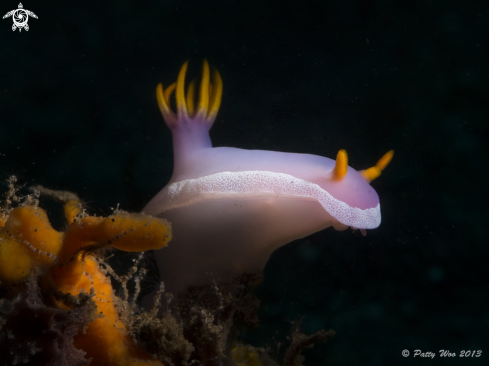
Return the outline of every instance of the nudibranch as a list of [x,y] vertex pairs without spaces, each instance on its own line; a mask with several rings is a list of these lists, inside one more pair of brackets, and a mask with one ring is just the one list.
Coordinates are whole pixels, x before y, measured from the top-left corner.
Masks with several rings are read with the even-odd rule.
[[[159,84],[156,90],[158,104],[166,124],[172,132],[174,157],[174,172],[169,182],[142,210],[146,214],[166,219],[172,223],[173,239],[169,246],[155,252],[161,277],[168,291],[178,293],[188,285],[206,285],[214,282],[228,282],[241,273],[262,271],[272,252],[283,245],[331,226],[340,231],[349,227],[365,230],[379,227],[381,220],[379,197],[369,182],[379,176],[394,154],[391,150],[373,167],[360,172],[348,166],[346,151],[340,150],[336,160],[316,155],[212,146],[209,134],[220,105],[223,87],[219,72],[213,68],[211,84],[209,63],[204,60],[197,104],[195,103],[196,81],[191,81],[185,94],[185,78],[188,62],[182,66],[177,81],[166,88]],[[176,113],[172,111],[170,97],[175,93]]]

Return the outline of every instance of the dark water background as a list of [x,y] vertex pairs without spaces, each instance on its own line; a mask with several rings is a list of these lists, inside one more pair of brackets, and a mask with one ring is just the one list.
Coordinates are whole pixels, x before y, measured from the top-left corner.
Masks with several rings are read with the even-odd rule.
[[[242,336],[247,343],[274,348],[285,341],[292,321],[303,317],[304,332],[333,328],[338,332],[334,340],[306,352],[306,365],[489,365],[488,183],[489,91],[489,5],[482,1],[280,1],[210,1],[73,1],[67,2],[29,1],[22,4],[40,18],[29,20],[30,31],[11,32],[12,18],[0,22],[0,179],[15,173],[21,182],[77,192],[96,212],[107,213],[119,203],[124,210],[138,211],[165,185],[172,172],[171,134],[162,121],[154,96],[157,82],[173,83],[184,60],[191,59],[190,73],[198,74],[203,57],[219,69],[225,86],[220,112],[211,134],[214,145],[318,154],[333,157],[340,148],[348,149],[350,165],[358,170],[371,166],[386,150],[395,149],[395,158],[382,176],[372,183],[381,198],[383,224],[364,238],[360,234],[329,229],[283,247],[273,255],[265,271],[265,283],[258,293],[262,300],[261,327]],[[436,352],[434,360],[401,356],[403,349]],[[482,350],[481,358],[460,359],[461,350]],[[1,15],[17,7],[16,1],[1,1]],[[440,358],[438,352],[443,349],[458,354],[454,359]],[[56,215],[56,206],[43,201],[50,214]]]

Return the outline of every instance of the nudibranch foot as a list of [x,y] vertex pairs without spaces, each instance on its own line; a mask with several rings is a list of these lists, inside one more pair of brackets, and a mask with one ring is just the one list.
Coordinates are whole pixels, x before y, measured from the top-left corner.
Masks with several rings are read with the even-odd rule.
[[[170,182],[142,209],[146,214],[167,219],[173,223],[174,239],[167,249],[155,252],[161,277],[170,292],[179,292],[189,285],[202,285],[230,280],[247,271],[255,272],[263,269],[271,253],[280,246],[329,227],[341,230],[351,227],[362,230],[379,227],[381,220],[379,197],[369,182],[378,177],[392,157],[392,152],[388,153],[373,167],[361,172],[348,166],[348,157],[345,150],[340,150],[335,160],[316,155],[221,147],[213,148],[208,134],[217,113],[222,95],[222,82],[218,72],[214,70],[212,87],[209,82],[210,74],[208,63],[204,61],[197,106],[194,102],[195,81],[191,81],[185,98],[185,77],[188,61],[181,67],[177,82],[164,89],[160,83],[157,88],[157,99],[164,119],[173,134],[174,170]],[[170,109],[170,96],[176,91],[176,114]]]

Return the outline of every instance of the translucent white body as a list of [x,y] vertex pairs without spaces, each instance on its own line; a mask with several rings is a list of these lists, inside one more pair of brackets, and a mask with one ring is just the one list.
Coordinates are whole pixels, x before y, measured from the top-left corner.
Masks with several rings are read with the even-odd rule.
[[339,182],[330,178],[336,161],[320,156],[257,150],[204,147],[193,151],[188,151],[176,161],[173,177],[169,183],[144,209],[144,213],[168,219],[172,224],[173,238],[168,247],[156,252],[161,277],[168,291],[179,292],[187,285],[201,285],[232,280],[235,276],[247,271],[254,272],[262,270],[274,250],[283,245],[331,226],[339,230],[351,227],[362,229],[371,229],[379,226],[381,220],[379,200],[375,191],[358,172],[349,167],[346,176]]

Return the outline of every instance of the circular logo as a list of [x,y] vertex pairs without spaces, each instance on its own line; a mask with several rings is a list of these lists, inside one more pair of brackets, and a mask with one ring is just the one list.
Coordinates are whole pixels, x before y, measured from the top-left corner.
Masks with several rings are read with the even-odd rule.
[[402,355],[405,357],[408,357],[410,353],[407,349],[405,349],[402,351]]
[[8,13],[3,16],[3,19],[10,17],[13,19],[13,24],[12,29],[14,32],[17,28],[20,32],[22,29],[29,30],[28,22],[29,16],[38,19],[37,15],[31,11],[24,9],[22,3],[19,3],[18,8],[8,12]]
[[16,10],[15,10],[12,16],[14,24],[19,28],[22,28],[27,24],[28,20],[28,15],[25,9],[18,9]]

